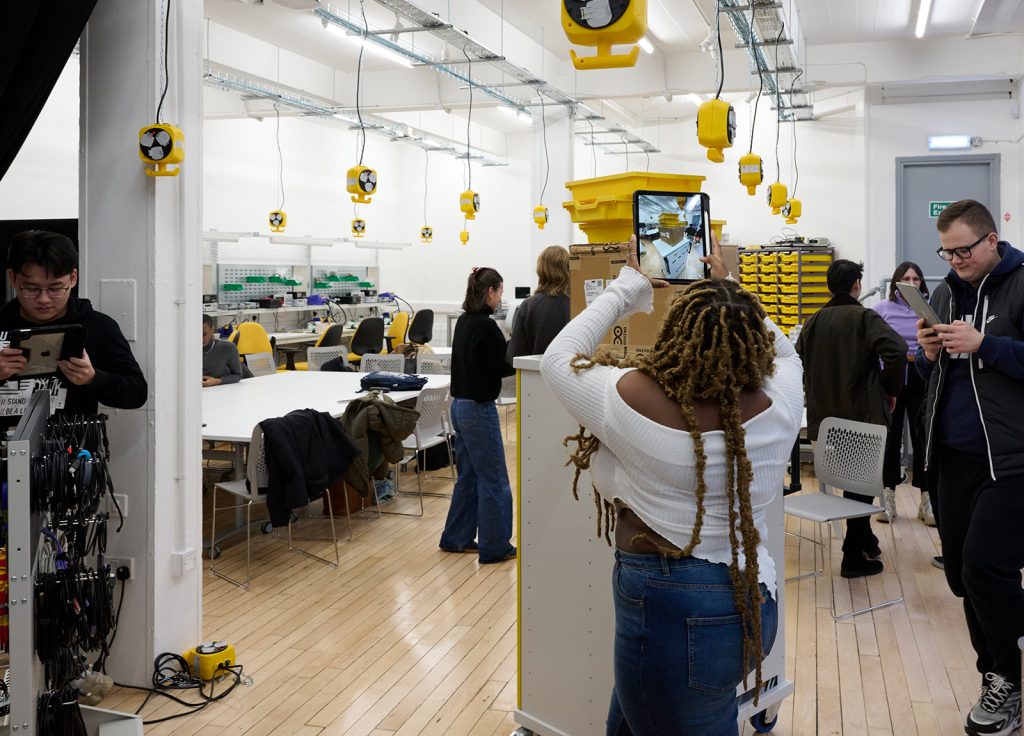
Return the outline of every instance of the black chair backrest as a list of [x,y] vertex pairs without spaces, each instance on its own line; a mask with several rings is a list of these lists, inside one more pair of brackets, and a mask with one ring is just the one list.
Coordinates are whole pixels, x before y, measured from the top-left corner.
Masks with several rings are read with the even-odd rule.
[[407,339],[410,343],[423,344],[427,344],[431,340],[433,332],[434,312],[430,309],[421,309],[416,312],[409,327]]
[[332,324],[325,332],[319,342],[318,347],[336,347],[343,344],[343,339],[344,325],[338,324]]
[[367,353],[380,353],[383,347],[385,328],[384,320],[380,317],[367,317],[360,321],[353,336],[350,347],[351,351],[360,356]]

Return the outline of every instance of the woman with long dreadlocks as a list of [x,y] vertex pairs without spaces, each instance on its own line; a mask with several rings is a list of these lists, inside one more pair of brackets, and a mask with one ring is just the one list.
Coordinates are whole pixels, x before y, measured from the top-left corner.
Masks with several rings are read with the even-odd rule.
[[717,736],[737,733],[736,687],[754,670],[756,693],[762,687],[760,663],[774,642],[777,625],[775,565],[766,548],[766,509],[782,486],[786,463],[800,426],[803,406],[801,363],[791,343],[766,316],[756,298],[727,277],[716,238],[712,238],[711,279],[696,282],[675,298],[661,326],[656,346],[651,352],[624,362],[593,355],[602,337],[625,315],[652,310],[654,283],[640,273],[635,239],[631,240],[629,260],[615,280],[549,344],[540,371],[556,397],[581,425],[580,433],[565,442],[576,442],[574,495],[581,471],[590,468],[598,514],[598,530],[617,548],[612,584],[615,610],[614,685],[607,725],[608,736],[683,735]]

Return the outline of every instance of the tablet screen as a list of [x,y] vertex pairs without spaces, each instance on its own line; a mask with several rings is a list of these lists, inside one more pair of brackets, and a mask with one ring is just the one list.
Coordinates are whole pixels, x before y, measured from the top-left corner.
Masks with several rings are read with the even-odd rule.
[[941,320],[927,301],[918,287],[911,284],[903,283],[897,283],[896,286],[904,300],[917,315],[919,317],[925,320],[925,326],[931,326],[941,323]]
[[706,266],[700,259],[705,256],[709,241],[708,199],[706,194],[681,192],[648,192],[640,191],[635,193],[634,209],[636,233],[640,250],[641,270],[650,278],[660,278],[675,283],[695,281],[706,277]]

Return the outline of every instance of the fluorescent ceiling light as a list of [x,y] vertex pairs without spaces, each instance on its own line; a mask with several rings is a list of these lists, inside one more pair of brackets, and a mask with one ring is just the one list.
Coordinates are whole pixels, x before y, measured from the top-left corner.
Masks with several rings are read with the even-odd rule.
[[919,0],[920,2],[915,30],[915,37],[920,38],[924,37],[932,2],[932,0]]
[[701,95],[694,93],[688,93],[685,97],[696,106],[700,106],[705,100]]
[[330,246],[339,241],[334,238],[317,238],[306,236],[269,235],[268,238],[271,244],[319,246]]
[[411,246],[411,242],[391,242],[369,241],[358,240],[354,241],[356,248],[373,249],[381,249],[400,250],[405,248]]
[[253,231],[226,231],[211,230],[203,232],[203,241],[208,242],[238,242],[240,238],[247,237],[258,237],[260,233]]
[[655,50],[653,44],[646,36],[641,38],[636,44],[648,54],[652,54]]
[[520,122],[528,124],[532,124],[532,117],[525,115],[520,111],[504,105],[502,105],[497,108],[505,114],[516,118]]
[[968,149],[972,147],[972,137],[968,135],[941,135],[937,136],[928,136],[928,150],[947,150]]
[[333,23],[327,22],[326,27],[330,29],[337,35],[357,47],[362,45],[365,51],[378,57],[386,59],[409,68],[413,67],[411,60],[399,53],[375,42],[369,37],[364,41],[361,35],[348,35],[348,31],[344,28]]

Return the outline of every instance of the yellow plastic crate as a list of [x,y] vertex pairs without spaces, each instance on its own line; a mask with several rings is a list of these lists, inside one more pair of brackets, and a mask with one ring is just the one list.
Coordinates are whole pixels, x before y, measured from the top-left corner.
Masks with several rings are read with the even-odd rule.
[[790,326],[794,326],[800,322],[799,317],[795,315],[780,315],[778,318],[778,323],[781,325]]
[[777,304],[779,299],[777,294],[764,293],[759,295],[760,300],[765,304]]
[[780,261],[786,263],[795,263],[798,259],[805,264],[810,264],[814,263],[818,264],[823,263],[827,265],[832,262],[832,254],[820,254],[789,252],[779,253]]
[[787,294],[779,297],[780,303],[786,304],[795,305],[801,302],[805,305],[812,304],[820,306],[826,303],[830,299],[830,295],[826,293],[822,294],[805,293],[801,295],[797,294]]
[[741,274],[756,274],[758,270],[756,263],[747,263],[741,262],[738,267]]
[[780,293],[792,295],[799,294],[816,296],[819,295],[829,295],[828,286],[824,283],[804,284],[800,285],[793,283],[784,283],[779,285],[779,289]]
[[759,263],[764,264],[768,263],[773,264],[778,263],[778,254],[773,252],[767,252],[758,254],[758,259]]
[[624,173],[567,182],[565,186],[571,193],[575,202],[583,202],[601,197],[625,198],[630,204],[630,211],[628,217],[632,218],[631,206],[633,193],[638,190],[646,190],[672,192],[699,192],[706,177],[697,175],[657,173],[653,172],[628,172]]
[[741,264],[756,264],[758,259],[758,253],[740,253],[738,257]]
[[801,272],[806,275],[809,274],[826,274],[830,264],[802,264],[794,262],[791,263],[781,262],[778,267],[780,273],[793,274]]
[[819,284],[826,285],[826,273],[810,275],[804,274],[802,278],[797,274],[779,274],[779,281],[785,284],[798,284],[815,285]]

